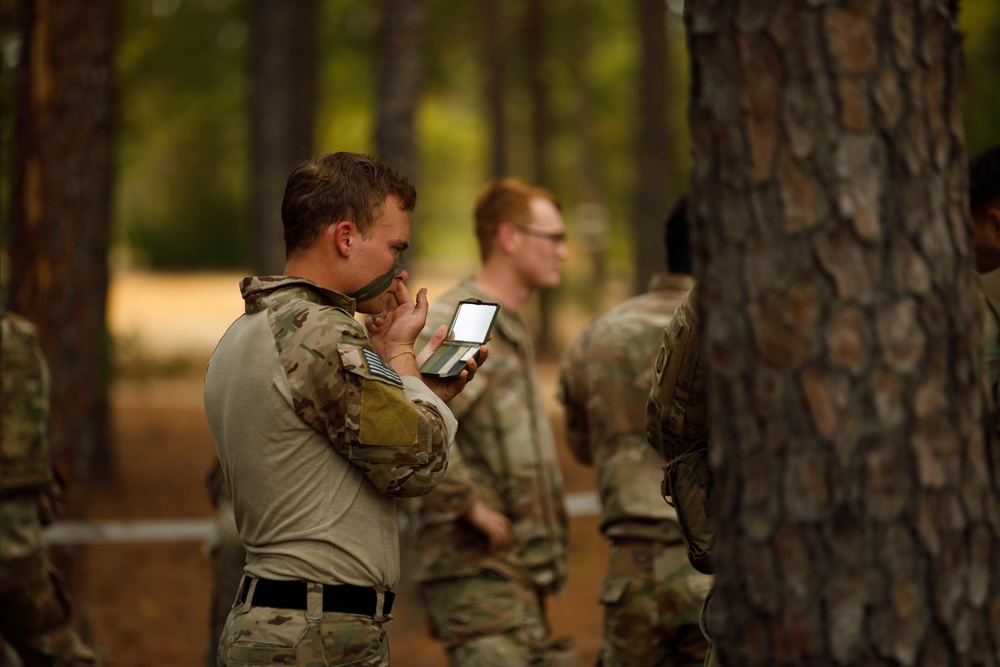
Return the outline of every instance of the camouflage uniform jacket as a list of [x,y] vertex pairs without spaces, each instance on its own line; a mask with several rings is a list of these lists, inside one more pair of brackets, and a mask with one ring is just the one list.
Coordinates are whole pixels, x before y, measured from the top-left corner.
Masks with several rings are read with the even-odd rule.
[[566,409],[566,438],[570,450],[581,463],[596,466],[598,489],[601,502],[601,529],[604,536],[652,539],[665,542],[680,542],[680,534],[673,509],[664,502],[660,493],[661,461],[648,444],[645,433],[645,413],[652,377],[652,371],[666,325],[693,281],[689,276],[661,274],[653,277],[646,292],[630,299],[595,319],[562,353],[558,395]]
[[233,502],[238,529],[248,552],[246,572],[257,577],[392,588],[399,580],[399,547],[395,498],[427,493],[442,479],[456,424],[449,410],[417,377],[401,378],[373,352],[364,328],[354,318],[354,300],[301,278],[277,277],[246,278],[240,283],[246,311],[225,333],[210,361],[205,378],[205,410]]
[[663,491],[676,511],[690,562],[699,572],[712,574],[711,553],[714,536],[711,502],[713,475],[710,463],[710,436],[708,420],[708,406],[704,383],[704,360],[700,352],[700,328],[697,312],[698,286],[690,289],[663,332],[663,341],[655,361],[651,388],[646,409],[646,434],[649,444],[665,461]]
[[[466,389],[449,403],[459,423],[456,439],[457,453],[441,485],[435,491],[416,500],[411,507],[416,554],[415,580],[426,581],[474,575],[489,569],[533,585],[542,590],[558,590],[565,578],[567,527],[563,488],[550,424],[542,402],[534,369],[534,350],[530,332],[519,316],[501,309],[494,326],[489,358]],[[511,521],[516,544],[504,553],[490,554],[485,537],[459,516],[467,510],[474,494],[492,509],[505,514]],[[470,298],[492,301],[468,278],[445,295],[432,307],[418,347],[441,325],[449,323],[459,300]]]
[[983,327],[984,361],[986,365],[986,379],[991,389],[995,392],[1000,376],[1000,323],[998,319],[1000,315],[1000,269],[979,276],[984,297],[983,312]]
[[0,495],[10,492],[33,491],[45,491],[54,483],[49,453],[48,425],[49,415],[48,401],[49,381],[48,370],[34,326],[23,318],[12,313],[6,313],[0,321],[0,376],[2,380],[0,387]]

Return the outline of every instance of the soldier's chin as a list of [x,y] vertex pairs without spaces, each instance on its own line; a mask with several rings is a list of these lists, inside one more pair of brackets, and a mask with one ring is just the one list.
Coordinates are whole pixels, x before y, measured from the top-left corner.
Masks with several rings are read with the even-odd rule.
[[375,315],[384,312],[386,305],[387,297],[386,293],[383,293],[378,296],[361,302],[356,302],[356,311],[365,314]]
[[549,290],[554,289],[558,287],[560,283],[560,274],[556,273],[555,275],[547,277],[541,281],[537,288],[541,290]]

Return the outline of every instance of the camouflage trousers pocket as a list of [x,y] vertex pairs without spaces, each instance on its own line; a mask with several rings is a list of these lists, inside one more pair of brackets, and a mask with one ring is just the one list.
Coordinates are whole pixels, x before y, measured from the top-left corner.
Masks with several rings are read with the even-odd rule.
[[505,578],[492,572],[485,572],[476,576],[457,579],[429,582],[423,585],[421,591],[433,628],[434,635],[446,643],[459,643],[490,635],[496,635],[524,628],[537,628],[531,634],[542,638],[547,634],[540,599],[535,591],[528,586]]
[[363,616],[325,612],[322,620],[314,622],[307,621],[304,611],[256,607],[245,613],[241,603],[231,613],[220,646],[220,664],[229,667],[247,667],[261,665],[321,665],[325,667],[357,666],[362,667],[383,667],[389,665],[389,647],[383,624]]

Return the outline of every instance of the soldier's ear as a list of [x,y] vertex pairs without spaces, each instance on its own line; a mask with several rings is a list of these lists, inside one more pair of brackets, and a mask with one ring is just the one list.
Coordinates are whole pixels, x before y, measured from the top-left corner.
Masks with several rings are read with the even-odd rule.
[[517,230],[514,224],[505,220],[498,225],[496,235],[497,235],[496,244],[499,249],[508,254],[515,250],[517,245]]
[[324,232],[324,236],[328,237],[327,239],[336,249],[341,256],[346,257],[350,255],[352,247],[356,243],[357,230],[354,224],[350,221],[338,221],[340,222],[330,224]]

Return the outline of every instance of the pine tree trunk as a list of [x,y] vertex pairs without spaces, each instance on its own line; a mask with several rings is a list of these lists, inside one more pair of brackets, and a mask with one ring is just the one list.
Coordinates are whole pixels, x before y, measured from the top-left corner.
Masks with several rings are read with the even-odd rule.
[[716,594],[711,624],[724,665],[997,665],[1000,604],[996,469],[984,423],[978,288],[972,277],[967,226],[966,162],[958,100],[962,51],[956,25],[957,3],[688,0],[686,17],[693,70],[692,106],[694,240],[703,295],[716,502]]
[[506,53],[507,39],[505,29],[506,24],[503,3],[498,0],[482,0],[483,20],[483,34],[484,58],[486,75],[484,79],[484,97],[487,117],[489,122],[490,152],[489,178],[497,178],[508,176],[507,135],[507,120],[505,106],[506,84]]
[[[85,482],[96,476],[107,478],[113,473],[113,456],[109,432],[109,339],[105,321],[109,278],[107,256],[109,242],[113,123],[113,45],[115,1],[40,0],[22,3],[23,42],[19,75],[14,147],[15,157],[11,207],[10,266],[10,308],[32,320],[39,329],[51,374],[51,448],[64,473]],[[78,501],[72,510],[84,514],[86,504]]]
[[[376,95],[377,111],[375,142],[377,155],[406,177],[419,188],[420,165],[416,134],[416,118],[423,83],[423,46],[426,18],[425,0],[384,0],[376,53],[377,77]],[[415,214],[411,220],[411,253],[419,253],[420,239],[419,228]]]
[[645,290],[652,275],[663,270],[666,264],[664,240],[664,224],[673,200],[669,191],[672,150],[668,117],[668,94],[669,90],[667,26],[667,9],[664,0],[636,0],[636,16],[643,47],[639,76],[639,100],[638,129],[636,139],[636,195],[633,222],[634,252],[636,273],[633,287],[635,294]]
[[317,98],[317,0],[298,0],[282,3],[265,0],[252,0],[249,5],[251,96],[251,228],[250,241],[251,269],[255,275],[274,275],[283,273],[285,258],[281,206],[287,177],[294,167],[312,154]]

